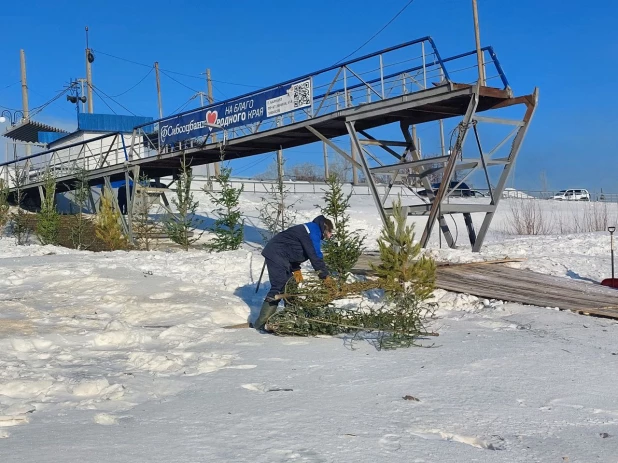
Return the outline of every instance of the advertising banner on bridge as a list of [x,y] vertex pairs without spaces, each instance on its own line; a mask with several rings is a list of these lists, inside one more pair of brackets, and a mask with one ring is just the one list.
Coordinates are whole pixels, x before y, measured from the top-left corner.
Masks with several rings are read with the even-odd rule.
[[160,146],[202,136],[221,129],[207,127],[207,123],[217,125],[225,130],[254,123],[302,108],[311,106],[312,100],[311,79],[305,80],[251,95],[237,100],[233,100],[185,114],[169,118],[159,123],[159,140]]

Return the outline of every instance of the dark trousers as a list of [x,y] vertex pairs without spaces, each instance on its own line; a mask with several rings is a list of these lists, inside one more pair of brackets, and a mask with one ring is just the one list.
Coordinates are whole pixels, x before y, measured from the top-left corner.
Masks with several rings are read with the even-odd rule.
[[280,259],[274,260],[269,258],[265,258],[267,268],[271,287],[266,297],[267,298],[274,298],[275,295],[284,293],[285,286],[292,276],[291,264],[284,259]]

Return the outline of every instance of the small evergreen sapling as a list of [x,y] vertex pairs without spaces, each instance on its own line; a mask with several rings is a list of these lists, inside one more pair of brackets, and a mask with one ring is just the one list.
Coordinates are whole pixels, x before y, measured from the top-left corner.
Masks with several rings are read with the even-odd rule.
[[351,193],[346,195],[343,190],[343,184],[336,175],[331,175],[327,180],[327,189],[323,198],[325,206],[320,208],[322,213],[333,221],[335,230],[330,240],[326,241],[324,245],[324,259],[329,269],[340,281],[345,280],[362,253],[365,237],[355,231],[351,231],[349,223],[350,219],[348,212]]
[[54,245],[58,244],[60,220],[59,214],[56,209],[55,201],[56,181],[53,175],[48,170],[44,177],[44,198],[42,202],[40,211],[37,214],[36,234],[41,244],[45,245],[49,244]]
[[140,179],[133,208],[132,221],[133,219],[133,229],[135,234],[137,246],[141,249],[148,251],[151,249],[156,240],[156,234],[160,231],[157,223],[151,216],[151,206],[150,197],[148,193],[148,188],[150,184],[150,179],[143,175]]
[[91,191],[87,176],[87,170],[83,168],[77,168],[74,174],[75,180],[73,183],[73,199],[77,207],[77,213],[72,227],[70,231],[71,240],[74,248],[80,250],[89,248],[93,242],[87,243],[88,239],[88,231],[89,227],[88,218],[83,211],[89,198]]
[[9,214],[10,220],[10,229],[13,236],[15,237],[17,245],[25,245],[30,237],[31,229],[28,218],[28,214],[24,208],[24,203],[25,195],[23,190],[23,186],[25,182],[25,168],[15,165],[15,169],[12,174],[12,178],[14,187],[14,196],[17,207]]
[[5,184],[4,180],[0,179],[0,235],[2,230],[8,221],[9,219],[9,212],[10,208],[8,200],[9,194],[9,187]]
[[171,240],[179,245],[187,252],[190,245],[199,240],[204,231],[197,234],[194,231],[202,224],[203,220],[197,218],[196,213],[199,202],[195,201],[191,188],[193,177],[192,170],[187,163],[183,155],[180,172],[176,181],[176,198],[172,198],[172,202],[176,207],[177,211],[176,214],[169,214],[165,220],[164,225],[166,232]]
[[299,201],[289,203],[289,189],[285,186],[282,176],[278,175],[276,184],[272,185],[267,196],[261,198],[262,203],[260,208],[258,208],[258,215],[266,230],[260,233],[266,242],[272,238],[275,234],[288,228],[295,223],[297,214],[294,207]]
[[221,185],[221,191],[217,193],[209,191],[206,192],[217,207],[214,212],[217,216],[212,230],[215,236],[207,246],[209,250],[218,252],[239,249],[244,237],[243,231],[244,223],[239,207],[239,199],[244,187],[239,188],[235,188],[230,181],[232,170],[229,166],[221,166],[220,175],[216,177],[216,181]]
[[394,283],[403,292],[411,291],[416,299],[420,302],[430,297],[434,289],[435,275],[435,262],[431,259],[423,256],[419,258],[421,250],[420,242],[414,244],[414,227],[406,225],[406,216],[403,212],[400,198],[393,205],[393,214],[387,221],[378,240],[381,263],[373,268],[377,276],[389,283]]
[[114,209],[112,197],[113,193],[109,188],[105,187],[101,198],[101,202],[95,228],[95,232],[98,239],[105,243],[110,250],[128,249],[128,242],[127,238],[124,234],[120,222],[120,211]]

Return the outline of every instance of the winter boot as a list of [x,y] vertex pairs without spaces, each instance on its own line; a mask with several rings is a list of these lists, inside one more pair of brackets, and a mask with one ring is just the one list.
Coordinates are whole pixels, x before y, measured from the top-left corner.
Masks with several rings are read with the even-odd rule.
[[264,330],[265,325],[269,318],[276,312],[279,301],[275,300],[271,298],[267,298],[263,302],[260,313],[258,317],[253,324],[253,327],[257,330]]

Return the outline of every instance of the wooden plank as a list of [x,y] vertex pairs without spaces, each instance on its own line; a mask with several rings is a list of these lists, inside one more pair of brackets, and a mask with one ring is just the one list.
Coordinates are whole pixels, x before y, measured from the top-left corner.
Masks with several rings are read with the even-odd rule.
[[[466,263],[461,264],[439,263],[436,270],[436,287],[450,291],[469,294],[484,298],[501,300],[543,307],[557,307],[563,310],[570,310],[577,313],[618,319],[618,293],[615,289],[563,277],[542,274],[525,269],[512,268],[499,264],[522,260],[509,258],[493,261]],[[359,270],[366,274],[371,274],[370,263],[379,263],[379,255],[370,256],[364,255],[360,261]]]
[[457,273],[447,272],[437,274],[437,286],[446,289],[500,299],[502,294],[511,294],[511,301],[539,305],[544,301],[544,305],[574,308],[579,307],[597,308],[617,304],[616,294],[592,294],[584,292],[589,284],[558,277],[561,281],[557,282],[547,278],[543,275],[528,271],[530,278],[520,278],[526,271],[506,272],[496,271],[494,275],[482,275],[476,268]]
[[[603,300],[607,301],[607,305],[616,305],[618,302],[618,294],[615,290],[600,285],[596,285],[562,277],[540,274],[529,270],[515,269],[502,266],[497,266],[489,268],[486,266],[466,269],[466,274],[473,274],[476,280],[484,280],[490,282],[495,281],[501,286],[506,284],[510,286],[523,286],[525,289],[539,287],[548,294],[555,294],[563,298],[565,290],[569,293],[569,297],[574,297],[580,299],[587,299],[596,301]],[[455,272],[458,277],[462,274],[455,269],[444,269],[445,272]]]

